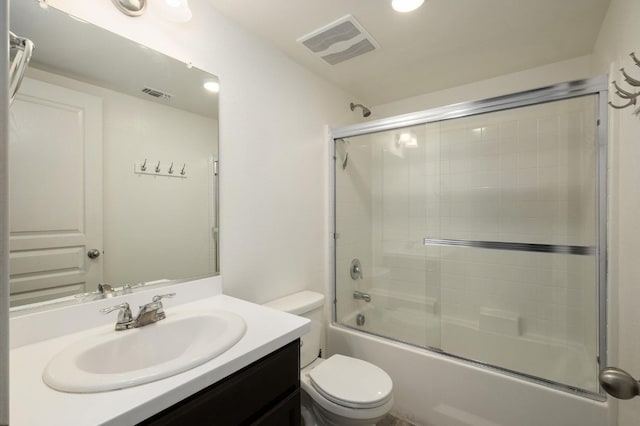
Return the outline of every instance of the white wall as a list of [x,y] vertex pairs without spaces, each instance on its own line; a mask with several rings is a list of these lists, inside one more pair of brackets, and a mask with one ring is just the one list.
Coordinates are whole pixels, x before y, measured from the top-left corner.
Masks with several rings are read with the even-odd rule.
[[561,82],[591,77],[590,62],[590,55],[576,58],[522,71],[443,90],[372,107],[373,115],[380,118],[418,111],[456,103],[489,98],[548,86]]
[[191,0],[194,19],[186,24],[166,23],[149,14],[139,18],[129,18],[118,13],[110,2],[80,2],[72,0],[48,0],[49,4],[78,16],[217,75],[220,79],[221,241],[221,270],[225,278],[225,293],[252,301],[263,302],[304,288],[322,291],[327,277],[326,247],[328,238],[328,168],[329,149],[324,125],[339,126],[356,120],[358,115],[349,111],[350,96],[294,63],[283,54],[258,39],[213,9],[206,0]]
[[[636,377],[640,377],[640,337],[638,333],[640,326],[640,311],[637,304],[640,299],[640,228],[638,224],[638,214],[640,207],[640,118],[632,114],[632,107],[621,111],[610,110],[610,186],[610,259],[609,282],[614,289],[610,303],[613,322],[618,321],[618,328],[613,330],[618,339],[618,360],[611,358],[610,363],[626,370]],[[623,67],[636,78],[640,80],[640,69],[632,63],[628,53],[640,54],[640,3],[636,0],[612,0],[593,51],[593,71],[599,73],[611,72],[610,79],[623,83],[618,69]],[[640,397],[627,401],[621,401],[619,405],[619,426],[640,425]],[[610,99],[617,104],[623,104],[622,100],[611,94]]]

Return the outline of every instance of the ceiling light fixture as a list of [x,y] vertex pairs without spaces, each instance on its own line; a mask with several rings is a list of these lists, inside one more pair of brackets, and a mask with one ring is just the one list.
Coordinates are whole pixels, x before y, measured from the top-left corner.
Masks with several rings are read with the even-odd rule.
[[392,8],[397,11],[403,13],[409,12],[415,10],[421,6],[424,2],[424,0],[392,0]]

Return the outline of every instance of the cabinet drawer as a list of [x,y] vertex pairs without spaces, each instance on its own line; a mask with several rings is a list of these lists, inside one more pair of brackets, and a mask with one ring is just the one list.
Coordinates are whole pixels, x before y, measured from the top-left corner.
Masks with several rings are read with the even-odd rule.
[[277,407],[288,401],[292,404],[291,400],[299,391],[299,349],[300,341],[296,340],[266,356],[239,371],[146,420],[139,424],[144,426],[213,425],[228,426],[258,424],[268,425],[273,423],[260,423],[262,418],[268,419],[268,413],[275,412]]

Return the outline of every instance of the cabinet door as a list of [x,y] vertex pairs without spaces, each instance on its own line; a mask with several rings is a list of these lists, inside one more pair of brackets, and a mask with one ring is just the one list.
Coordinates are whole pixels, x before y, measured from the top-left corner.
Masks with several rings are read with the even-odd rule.
[[[143,426],[200,426],[271,425],[283,426],[300,424],[299,373],[299,339],[279,349],[217,383],[212,385],[139,424]],[[293,404],[297,404],[297,416],[294,410]],[[284,419],[285,423],[278,423],[278,419]],[[294,421],[288,422],[289,417]],[[281,414],[279,407],[283,410]]]
[[288,398],[283,401],[259,419],[252,424],[252,426],[301,426],[301,410],[300,391],[293,394]]

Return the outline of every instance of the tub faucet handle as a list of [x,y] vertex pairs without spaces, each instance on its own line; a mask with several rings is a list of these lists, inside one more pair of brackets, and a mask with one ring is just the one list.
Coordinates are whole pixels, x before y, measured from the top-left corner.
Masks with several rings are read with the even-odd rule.
[[359,279],[363,279],[363,273],[361,263],[359,259],[358,258],[354,258],[351,263],[350,268],[350,274],[352,279],[355,280]]

